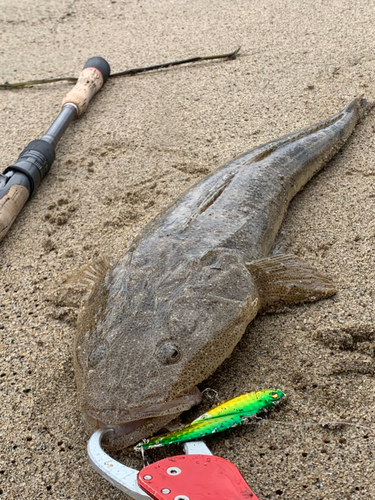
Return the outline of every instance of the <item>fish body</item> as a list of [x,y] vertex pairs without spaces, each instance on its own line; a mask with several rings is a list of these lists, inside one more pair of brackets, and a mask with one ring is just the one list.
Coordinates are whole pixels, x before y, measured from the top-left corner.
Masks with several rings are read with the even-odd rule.
[[116,264],[99,272],[89,299],[79,315],[74,351],[74,365],[81,408],[87,421],[95,428],[110,427],[116,430],[108,443],[111,448],[125,447],[151,435],[185,410],[200,402],[200,394],[196,385],[211,375],[230,354],[259,310],[279,301],[291,303],[322,298],[336,293],[334,287],[327,278],[294,256],[269,255],[291,199],[332,157],[349,137],[361,114],[361,103],[357,98],[338,114],[314,126],[263,145],[230,162],[197,184],[164,213],[156,218]]
[[286,395],[280,390],[262,390],[241,395],[225,402],[208,411],[193,421],[192,423],[165,434],[156,436],[152,438],[144,440],[135,447],[135,449],[148,449],[161,446],[195,440],[199,440],[208,435],[226,430],[241,424],[260,412],[271,408]]

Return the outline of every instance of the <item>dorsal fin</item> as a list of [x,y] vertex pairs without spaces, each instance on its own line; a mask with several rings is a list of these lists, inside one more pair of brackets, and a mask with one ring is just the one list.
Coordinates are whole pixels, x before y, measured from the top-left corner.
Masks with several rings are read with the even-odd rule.
[[182,229],[185,230],[189,225],[193,221],[201,214],[205,211],[215,202],[228,186],[234,177],[237,172],[227,172],[222,178],[220,183],[213,186],[208,192],[197,207],[184,224]]
[[82,288],[88,289],[92,289],[96,283],[100,280],[110,267],[110,263],[108,258],[106,256],[102,256],[96,261],[92,263],[84,265],[79,268],[70,275],[64,280],[63,285],[71,285]]

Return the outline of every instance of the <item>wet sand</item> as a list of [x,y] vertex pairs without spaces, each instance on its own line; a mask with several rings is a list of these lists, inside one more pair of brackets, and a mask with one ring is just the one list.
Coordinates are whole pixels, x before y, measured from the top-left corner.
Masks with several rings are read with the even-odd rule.
[[[59,287],[67,274],[105,254],[115,263],[143,227],[188,188],[228,160],[263,143],[326,118],[343,108],[354,96],[362,95],[374,102],[375,50],[374,3],[365,0],[275,1],[135,0],[43,1],[19,0],[14,4],[0,0],[0,82],[78,75],[87,59],[96,54],[108,59],[113,72],[184,58],[230,51],[241,45],[241,55],[234,61],[210,62],[108,81],[81,118],[72,124],[60,142],[52,169],[0,245],[0,326],[1,364],[0,499],[119,499],[125,497],[91,469],[86,456],[87,433],[79,415],[72,363],[72,348],[80,294],[67,293]],[[328,273],[337,285],[338,294],[327,301],[284,308],[257,317],[231,356],[201,388],[213,387],[223,400],[248,391],[272,387],[281,388],[289,397],[269,415],[272,422],[240,427],[206,440],[213,453],[234,461],[259,498],[319,500],[374,499],[375,343],[373,301],[375,290],[375,193],[373,187],[375,171],[375,111],[368,113],[340,153],[292,202],[282,230],[280,245]],[[72,88],[67,82],[0,92],[1,171],[15,161],[25,144],[43,134],[58,113],[63,96]],[[138,469],[142,465],[137,453],[125,451],[112,456]],[[185,423],[211,406],[205,398],[201,406],[181,418]],[[154,461],[166,453],[159,450],[149,455]],[[167,453],[181,453],[181,449],[173,446]]]

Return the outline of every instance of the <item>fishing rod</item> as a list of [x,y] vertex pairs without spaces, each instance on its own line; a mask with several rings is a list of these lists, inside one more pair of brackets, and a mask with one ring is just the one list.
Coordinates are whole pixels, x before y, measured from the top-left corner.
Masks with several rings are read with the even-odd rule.
[[44,135],[39,139],[31,141],[21,153],[17,161],[6,168],[0,176],[0,241],[5,236],[26,202],[36,190],[49,170],[55,158],[55,149],[62,136],[72,121],[82,115],[87,108],[91,99],[101,88],[107,80],[110,74],[110,67],[107,61],[100,57],[92,57],[86,62],[74,88],[63,98],[62,109],[58,116]]
[[60,81],[77,82],[73,89],[64,98],[61,112],[45,134],[39,139],[31,141],[21,154],[16,162],[5,169],[0,176],[0,242],[4,237],[26,202],[38,188],[42,180],[48,172],[55,158],[55,149],[58,142],[72,121],[80,116],[86,109],[91,99],[101,88],[109,77],[130,76],[140,73],[157,70],[174,66],[217,59],[236,59],[241,48],[237,48],[234,52],[223,54],[191,58],[142,68],[137,68],[124,71],[118,73],[110,74],[110,67],[107,61],[100,57],[94,57],[89,59],[84,66],[83,70],[78,78],[69,77],[38,80],[32,80],[24,82],[0,84],[0,89],[7,90],[22,88],[29,85],[45,84]]

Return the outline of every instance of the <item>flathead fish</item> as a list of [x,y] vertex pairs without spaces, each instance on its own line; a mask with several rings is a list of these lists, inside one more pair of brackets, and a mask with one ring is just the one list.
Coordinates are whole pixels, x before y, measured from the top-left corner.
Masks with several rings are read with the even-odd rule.
[[356,98],[343,111],[316,125],[261,146],[228,163],[193,187],[163,214],[157,217],[117,263],[110,267],[103,262],[84,270],[80,276],[94,282],[91,295],[79,315],[74,351],[74,362],[80,405],[86,420],[95,428],[109,427],[115,430],[107,444],[113,448],[126,447],[152,435],[181,413],[200,401],[201,396],[196,386],[212,374],[221,363],[229,356],[258,311],[278,302],[292,303],[319,299],[335,294],[335,288],[327,277],[293,255],[271,255],[271,250],[291,199],[332,157],[347,140],[361,115],[362,103]]

